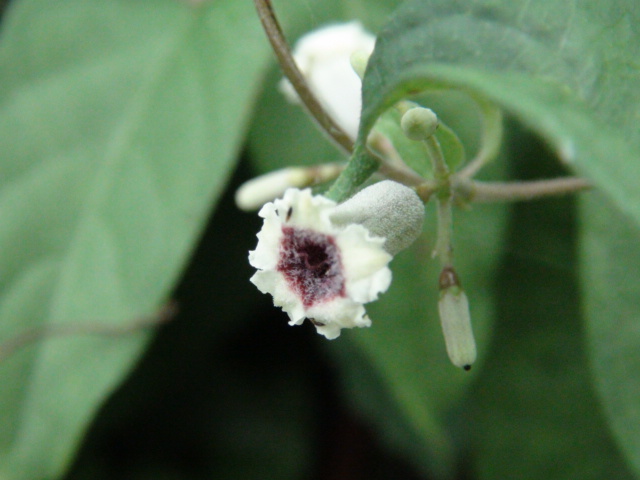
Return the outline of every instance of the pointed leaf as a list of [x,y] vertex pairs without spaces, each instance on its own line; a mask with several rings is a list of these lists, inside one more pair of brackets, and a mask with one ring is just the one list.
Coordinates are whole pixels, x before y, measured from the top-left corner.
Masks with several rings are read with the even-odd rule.
[[640,229],[616,209],[606,197],[594,194],[584,197],[581,206],[582,234],[581,251],[583,302],[586,317],[590,351],[597,386],[614,432],[636,473],[640,476],[640,412],[637,407],[640,396],[640,279]]
[[640,192],[634,180],[640,176],[640,131],[636,128],[640,104],[640,73],[635,58],[640,48],[639,13],[633,0],[618,0],[614,2],[594,2],[590,0],[563,2],[437,0],[411,0],[403,5],[380,33],[364,79],[362,121],[358,141],[360,155],[368,133],[381,113],[402,97],[427,89],[448,87],[471,91],[487,97],[502,106],[543,137],[569,166],[590,179],[610,196],[618,208],[640,223]]
[[575,237],[576,228],[575,203],[571,198],[518,205],[513,209],[508,251],[498,281],[497,291],[499,302],[494,344],[486,365],[470,396],[466,411],[473,441],[474,463],[480,479],[511,478],[526,478],[598,480],[602,478],[628,480],[632,477],[613,441],[592,385],[582,328]]

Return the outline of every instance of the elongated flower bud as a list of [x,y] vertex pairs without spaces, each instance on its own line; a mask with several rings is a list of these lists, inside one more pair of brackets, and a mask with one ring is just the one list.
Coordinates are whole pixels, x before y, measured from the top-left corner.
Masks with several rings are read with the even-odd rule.
[[238,208],[245,211],[257,210],[266,203],[282,196],[288,188],[301,188],[333,179],[342,171],[343,166],[338,164],[327,164],[311,167],[292,167],[274,171],[249,180],[240,186],[235,195],[235,201]]
[[476,359],[477,353],[472,327],[467,296],[459,284],[455,271],[451,268],[445,268],[440,277],[440,288],[439,313],[447,350],[450,360],[455,366],[469,370]]

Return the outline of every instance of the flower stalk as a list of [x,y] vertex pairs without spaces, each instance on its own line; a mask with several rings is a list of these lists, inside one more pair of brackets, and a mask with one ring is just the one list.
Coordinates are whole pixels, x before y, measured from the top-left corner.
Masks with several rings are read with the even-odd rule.
[[453,264],[453,251],[452,242],[453,224],[452,203],[450,197],[441,198],[437,197],[437,236],[436,245],[433,256],[437,256],[443,268],[452,268]]
[[506,183],[502,182],[486,182],[467,179],[460,175],[455,175],[452,179],[452,187],[455,193],[455,197],[464,203],[479,202],[484,203],[514,201],[526,201],[579,192],[593,187],[587,180],[576,177],[567,177],[534,181]]

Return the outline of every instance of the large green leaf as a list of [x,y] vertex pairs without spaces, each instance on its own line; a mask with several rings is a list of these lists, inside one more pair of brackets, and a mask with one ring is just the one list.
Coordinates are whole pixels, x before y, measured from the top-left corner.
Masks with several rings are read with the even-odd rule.
[[[14,2],[5,21],[0,49],[0,142],[3,146],[0,170],[0,339],[6,340],[27,327],[80,321],[119,325],[152,313],[168,295],[233,164],[245,121],[268,51],[251,5],[233,0],[214,2],[202,9],[172,0],[149,2],[70,0],[63,2],[28,0]],[[94,411],[139,355],[147,336],[142,334],[121,338],[76,337],[48,340],[23,350],[0,366],[0,473],[3,479],[52,478],[64,468]]]
[[583,174],[608,193],[618,208],[640,222],[640,193],[635,180],[640,174],[640,132],[637,128],[637,119],[640,109],[640,71],[635,60],[640,47],[640,11],[633,0],[618,0],[611,2],[576,0],[570,2],[513,0],[412,0],[403,5],[380,34],[364,80],[362,121],[359,136],[360,153],[368,132],[383,111],[403,96],[430,88],[458,88],[486,96],[502,106],[543,137],[570,167]]
[[584,198],[581,207],[582,240],[581,244],[582,284],[584,295],[584,306],[596,384],[604,401],[605,409],[624,452],[636,471],[640,476],[640,276],[640,229],[631,222],[629,218],[616,210],[605,196],[594,194]]
[[[515,205],[512,212],[505,258],[497,280],[498,311],[494,343],[485,366],[468,400],[465,416],[472,439],[471,457],[480,479],[506,478],[583,479],[627,479],[631,477],[614,445],[592,385],[582,325],[577,257],[575,199],[565,198]],[[519,136],[512,140],[520,148],[523,158],[516,174],[520,176],[548,176],[560,173],[539,148]]]

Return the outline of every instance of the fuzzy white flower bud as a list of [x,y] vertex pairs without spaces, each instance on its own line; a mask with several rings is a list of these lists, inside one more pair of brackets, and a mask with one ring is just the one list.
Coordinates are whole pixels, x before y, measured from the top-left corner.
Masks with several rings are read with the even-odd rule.
[[331,216],[332,222],[337,225],[346,225],[352,223],[362,224],[372,234],[386,239],[384,247],[387,252],[394,255],[411,245],[421,233],[424,219],[424,205],[414,190],[399,183],[389,180],[385,180],[363,189],[353,197],[336,207]]
[[326,164],[312,167],[291,167],[267,173],[252,179],[242,184],[235,193],[235,202],[238,208],[244,211],[253,211],[258,209],[266,203],[282,196],[288,188],[301,188],[333,179],[343,170],[343,166],[338,164]]
[[433,111],[427,108],[417,107],[409,110],[402,116],[401,123],[401,127],[406,135],[409,139],[419,141],[428,139],[435,133],[438,127],[439,123],[437,116]]
[[[305,77],[311,89],[331,116],[351,138],[355,138],[358,130],[361,106],[361,80],[351,66],[350,57],[356,51],[370,54],[373,50],[376,38],[364,29],[360,22],[354,21],[349,23],[332,25],[311,32],[301,38],[294,46],[293,56],[300,70]],[[281,90],[291,102],[300,103],[299,98],[290,83],[285,78],[280,85]]]
[[471,321],[467,296],[460,286],[454,270],[446,267],[441,274],[440,279],[441,292],[438,306],[447,352],[451,361],[456,366],[469,371],[477,356],[476,347]]

